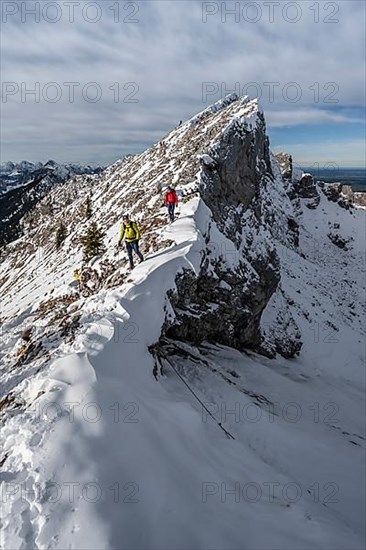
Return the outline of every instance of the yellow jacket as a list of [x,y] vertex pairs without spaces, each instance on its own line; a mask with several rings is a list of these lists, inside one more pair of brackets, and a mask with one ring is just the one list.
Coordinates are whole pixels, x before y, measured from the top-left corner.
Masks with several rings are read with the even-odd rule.
[[140,232],[136,222],[128,221],[127,221],[122,224],[119,237],[118,243],[120,243],[123,239],[123,241],[132,242],[140,239]]

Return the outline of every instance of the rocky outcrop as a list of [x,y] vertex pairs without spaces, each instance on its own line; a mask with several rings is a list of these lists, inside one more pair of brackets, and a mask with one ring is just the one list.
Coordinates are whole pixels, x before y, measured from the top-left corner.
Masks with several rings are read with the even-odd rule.
[[276,153],[276,158],[279,164],[283,178],[292,181],[293,173],[293,165],[292,156],[286,153],[282,152],[281,152],[277,154]]
[[353,195],[353,203],[358,206],[366,207],[366,192],[354,192]]
[[292,218],[288,218],[287,222],[288,226],[288,230],[292,233],[294,242],[296,249],[299,245],[299,225],[295,218],[294,218],[290,217]]
[[[255,348],[261,343],[261,335],[259,327],[261,314],[280,280],[279,271],[273,267],[269,268],[267,262],[271,258],[256,263],[257,270],[255,278],[241,261],[235,270],[228,268],[223,259],[210,260],[206,255],[198,275],[190,270],[185,270],[176,277],[176,291],[169,292],[169,300],[175,315],[173,323],[168,322],[164,328],[165,335],[171,338],[194,343],[198,345],[203,341],[208,341],[222,344],[238,349]],[[271,260],[277,265],[279,260],[274,256]]]
[[288,184],[288,194],[291,200],[304,199],[308,199],[308,202],[305,203],[306,206],[310,205],[309,208],[315,207],[319,204],[320,198],[313,176],[310,174],[305,173],[296,175]]
[[[320,196],[313,177],[311,174],[305,173],[300,169],[293,166],[292,156],[282,152],[275,155],[276,159],[279,164],[282,176],[284,180],[289,198],[293,201],[298,201],[298,199],[307,199],[305,206],[311,209],[316,209],[320,201]],[[298,208],[300,209],[300,204],[298,204]]]
[[346,250],[348,249],[348,245],[350,241],[350,239],[346,239],[341,236],[337,233],[330,232],[327,236],[331,241],[334,244],[339,248]]
[[[259,194],[259,188],[262,178],[266,175],[273,177],[269,154],[269,142],[265,132],[265,125],[263,116],[259,114],[258,125],[253,131],[245,131],[245,125],[236,120],[224,134],[220,143],[213,147],[210,153],[212,164],[203,161],[200,190],[201,196],[211,211],[214,219],[220,230],[224,231],[231,240],[235,239],[234,235],[240,225],[239,217],[250,206],[258,219],[260,213]],[[228,218],[232,223],[232,231],[228,230]]]
[[335,202],[340,206],[346,209],[350,209],[353,206],[366,206],[366,193],[358,192],[354,192],[351,186],[339,183],[335,183],[327,184],[323,182],[319,182],[320,187],[325,195],[330,201]]
[[338,203],[342,207],[348,209],[351,207],[351,201],[349,196],[343,195],[342,191],[343,185],[339,183],[325,184],[321,181],[321,188],[324,194],[327,198],[330,201]]
[[261,321],[262,335],[262,341],[260,347],[260,352],[264,355],[270,358],[275,358],[277,353],[286,358],[292,358],[300,353],[302,346],[302,342],[301,333],[291,313],[291,306],[293,303],[285,294],[280,285],[271,299],[264,316]]
[[[245,120],[235,119],[224,132],[221,139],[201,159],[200,196],[210,211],[212,220],[205,233],[205,245],[198,274],[188,268],[176,277],[176,290],[170,292],[168,296],[173,315],[167,317],[162,334],[171,339],[191,342],[198,345],[204,340],[240,349],[250,348],[265,353],[260,325],[261,316],[280,281],[280,260],[273,244],[274,232],[278,235],[278,225],[285,223],[283,235],[290,245],[296,247],[298,243],[298,225],[293,216],[287,216],[279,223],[275,216],[281,215],[269,199],[272,187],[285,185],[281,179],[275,178],[270,156],[269,146],[263,115],[259,112],[255,122],[251,127]],[[296,332],[296,346],[289,335],[289,343],[277,346],[277,351],[287,357],[292,357],[299,351],[298,336]],[[228,242],[231,249],[231,258],[221,250],[228,249]],[[223,239],[222,246],[217,246],[220,233]]]
[[300,198],[311,199],[318,197],[318,193],[313,176],[310,174],[303,174],[299,181],[295,181],[293,186],[295,191],[296,195],[300,197]]

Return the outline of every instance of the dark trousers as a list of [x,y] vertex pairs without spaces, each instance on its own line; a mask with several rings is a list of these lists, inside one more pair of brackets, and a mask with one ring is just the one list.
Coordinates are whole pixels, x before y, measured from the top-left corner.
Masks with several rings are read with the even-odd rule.
[[174,203],[168,203],[167,205],[169,217],[171,222],[175,221],[174,220],[175,203],[174,205]]
[[136,241],[128,242],[126,240],[126,247],[129,260],[132,269],[134,267],[133,256],[134,251],[141,261],[145,260],[144,259],[139,249],[139,245],[138,240],[134,240]]

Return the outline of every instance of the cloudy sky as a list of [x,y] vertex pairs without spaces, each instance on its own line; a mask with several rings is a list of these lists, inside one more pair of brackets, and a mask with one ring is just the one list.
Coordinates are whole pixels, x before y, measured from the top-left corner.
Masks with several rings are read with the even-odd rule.
[[265,111],[272,149],[289,151],[299,165],[336,163],[341,166],[365,166],[365,5],[363,1],[239,1],[151,0],[137,1],[11,1],[1,0],[1,162],[26,159],[31,161],[88,162],[108,164],[128,153],[140,152],[158,140],[174,126],[232,91],[259,97]]

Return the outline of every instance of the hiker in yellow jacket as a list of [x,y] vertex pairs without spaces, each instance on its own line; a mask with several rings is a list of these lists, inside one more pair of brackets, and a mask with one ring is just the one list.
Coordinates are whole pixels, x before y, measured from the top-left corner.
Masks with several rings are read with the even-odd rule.
[[139,248],[140,231],[136,222],[131,221],[128,215],[123,215],[123,223],[121,228],[118,242],[118,246],[121,246],[121,242],[125,242],[130,265],[130,269],[134,269],[133,255],[134,251],[140,260],[140,264],[144,260],[143,256],[140,251]]

